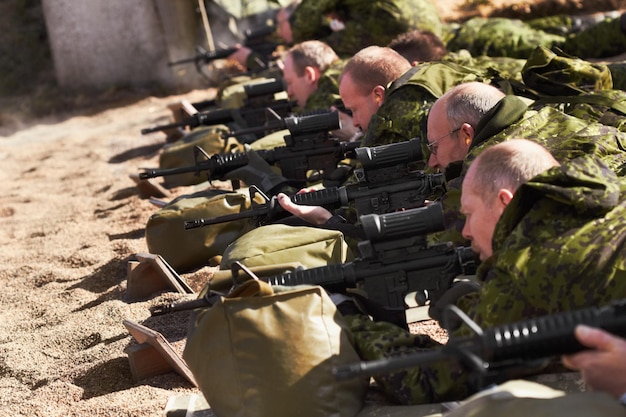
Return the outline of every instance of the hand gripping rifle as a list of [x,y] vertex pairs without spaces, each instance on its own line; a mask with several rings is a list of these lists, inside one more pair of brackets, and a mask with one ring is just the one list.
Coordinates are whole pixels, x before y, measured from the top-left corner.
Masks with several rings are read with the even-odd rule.
[[444,229],[443,210],[440,203],[433,203],[428,206],[379,215],[371,214],[361,216],[360,221],[367,239],[358,243],[360,257],[351,262],[295,271],[263,279],[273,285],[293,286],[298,285],[319,285],[331,292],[343,292],[349,288],[360,288],[364,290],[369,300],[390,313],[404,313],[407,307],[416,305],[425,305],[429,301],[435,301],[450,287],[457,276],[474,274],[478,263],[476,254],[470,248],[462,247],[455,248],[449,243],[427,245],[426,234]]
[[[237,122],[246,126],[254,127],[263,125],[266,121],[268,108],[281,117],[285,117],[292,111],[292,103],[287,99],[274,100],[274,93],[281,91],[276,89],[284,89],[282,80],[274,79],[265,82],[257,83],[244,86],[244,91],[246,95],[246,105],[240,108],[230,109],[219,109],[203,112],[199,112],[179,122],[161,125],[149,128],[145,128],[140,131],[142,135],[174,128],[194,128],[200,126],[209,126]],[[259,103],[260,97],[266,97],[271,96],[262,107]]]
[[[358,183],[339,187],[331,187],[312,192],[293,195],[289,197],[295,204],[326,207],[330,210],[353,205],[358,216],[366,214],[382,214],[404,209],[414,208],[423,206],[426,199],[445,189],[445,182],[443,174],[426,174],[422,171],[411,170],[412,163],[423,160],[419,138],[409,141],[368,148],[366,147],[353,149],[354,155],[363,168],[356,169],[354,173]],[[250,187],[251,209],[238,213],[210,218],[197,219],[185,222],[185,228],[189,229],[247,218],[255,219],[257,224],[268,224],[287,215],[275,198],[269,198],[254,187]],[[258,196],[263,200],[260,204]]]
[[[340,125],[337,111],[299,117],[295,116],[282,119],[283,126],[291,133],[285,136],[286,146],[279,147],[269,150],[260,150],[255,152],[271,165],[275,165],[281,169],[282,175],[295,185],[301,187],[305,185],[307,180],[307,174],[309,170],[321,171],[323,177],[331,177],[333,171],[337,169],[337,163],[346,158],[345,154],[353,150],[358,146],[358,142],[342,142],[330,136],[329,131],[338,129]],[[196,147],[194,151],[196,163],[192,166],[166,169],[147,169],[138,174],[140,179],[194,172],[198,174],[205,172],[209,180],[224,180],[226,174],[248,164],[248,156],[244,153],[228,153],[209,156],[202,150]],[[201,152],[206,160],[198,160]]]
[[580,324],[596,327],[621,336],[626,336],[626,298],[602,307],[593,307],[558,313],[516,322],[483,330],[456,306],[449,306],[447,313],[456,315],[472,329],[474,336],[451,339],[443,347],[407,355],[359,363],[335,369],[336,379],[346,379],[364,375],[378,375],[421,366],[449,358],[457,358],[476,374],[478,388],[486,382],[493,382],[504,370],[527,365],[531,362],[550,358],[561,355],[574,353],[587,349],[578,342],[574,334],[575,327]]
[[[264,57],[263,60],[269,61],[269,57],[278,45],[276,42],[269,42],[265,39],[276,31],[274,25],[267,25],[258,28],[250,29],[246,29],[243,34],[243,45],[258,53]],[[188,63],[195,63],[197,71],[201,72],[201,65],[210,63],[215,60],[226,58],[238,50],[238,47],[231,47],[209,52],[200,46],[196,46],[196,55],[192,57],[168,63],[168,66],[175,66]]]

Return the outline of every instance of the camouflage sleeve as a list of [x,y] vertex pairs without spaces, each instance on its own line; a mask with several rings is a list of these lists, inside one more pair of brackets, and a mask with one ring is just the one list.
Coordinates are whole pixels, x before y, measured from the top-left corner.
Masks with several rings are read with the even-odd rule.
[[463,24],[453,39],[449,41],[447,46],[450,51],[455,51],[466,48],[474,56],[485,55],[489,56],[510,57],[525,59],[538,45],[549,47],[556,43],[563,42],[565,37],[534,29],[518,19],[496,18],[484,18],[478,17],[469,20]]
[[303,0],[293,13],[292,25],[291,26],[294,43],[299,43],[307,40],[318,39],[326,36],[331,33],[330,28],[324,24],[323,17],[324,13],[334,9],[338,0]]
[[598,58],[614,56],[623,53],[626,49],[626,35],[621,29],[619,17],[611,19],[607,19],[579,33],[569,37],[563,43],[562,48],[566,53],[583,58]]
[[372,116],[366,132],[361,140],[362,146],[377,146],[392,143],[406,141],[417,137],[424,141],[426,137],[427,114],[435,99],[431,94],[416,86],[406,86],[400,88],[387,98],[376,114]]
[[338,86],[329,80],[322,79],[318,85],[318,88],[308,97],[304,111],[309,111],[321,109],[328,109],[332,106],[341,103],[341,98],[338,92]]
[[[422,366],[375,377],[377,382],[389,397],[402,404],[414,404],[438,402],[465,398],[470,392],[466,376],[458,362],[453,359],[430,363],[426,363]],[[374,322],[366,316],[360,315],[346,316],[357,352],[363,360],[368,361],[431,350],[442,345],[425,335],[415,335],[395,325],[385,322]]]

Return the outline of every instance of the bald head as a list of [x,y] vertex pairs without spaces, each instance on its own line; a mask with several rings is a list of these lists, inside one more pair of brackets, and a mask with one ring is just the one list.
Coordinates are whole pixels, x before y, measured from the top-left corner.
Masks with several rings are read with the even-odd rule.
[[488,84],[477,82],[467,82],[454,87],[436,100],[429,112],[427,126],[427,142],[436,144],[431,146],[431,154],[428,161],[430,167],[441,170],[445,169],[450,163],[464,159],[476,134],[476,127],[482,119],[505,95],[502,91]]
[[492,199],[500,189],[506,189],[514,193],[520,185],[528,181],[535,176],[554,166],[560,165],[549,151],[539,144],[525,139],[512,139],[485,149],[472,163],[465,177],[463,186],[465,191],[466,185],[474,191],[483,195],[486,200]]
[[372,116],[376,113],[385,100],[387,85],[411,68],[410,63],[397,52],[387,47],[371,46],[361,50],[350,59],[344,68],[340,77],[339,86],[339,93],[345,107],[352,112],[352,119],[354,126],[365,132]]
[[394,50],[388,47],[371,46],[358,51],[348,62],[341,73],[340,82],[348,74],[353,82],[358,86],[360,93],[364,95],[368,93],[377,85],[384,87],[399,77],[411,67],[409,61]]
[[486,148],[472,163],[463,182],[461,201],[461,211],[466,217],[462,233],[465,238],[471,241],[472,248],[479,256],[481,260],[485,260],[492,255],[492,240],[496,225],[505,209],[512,199],[515,192],[521,184],[550,168],[559,164],[547,150],[540,145],[523,139],[514,139]]

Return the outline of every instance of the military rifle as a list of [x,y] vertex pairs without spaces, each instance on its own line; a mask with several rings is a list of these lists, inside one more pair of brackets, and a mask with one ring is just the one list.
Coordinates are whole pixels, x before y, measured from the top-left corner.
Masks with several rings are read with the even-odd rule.
[[[380,214],[423,206],[426,199],[446,189],[443,174],[426,174],[422,171],[411,170],[412,164],[422,160],[421,144],[418,138],[413,140],[374,147],[355,148],[352,153],[361,164],[361,168],[355,169],[354,173],[357,183],[339,187],[331,187],[311,192],[291,195],[290,199],[296,204],[314,206],[322,206],[331,210],[354,205],[357,216],[374,213]],[[256,224],[268,224],[289,214],[276,202],[276,197],[268,198],[255,187],[250,187],[250,198],[252,205],[250,209],[243,212],[211,218],[196,219],[185,222],[185,228],[190,229],[247,218],[255,219]]]
[[[268,108],[275,114],[281,117],[286,117],[291,111],[294,104],[287,99],[274,100],[274,93],[284,89],[281,79],[271,79],[265,82],[250,84],[244,86],[244,91],[246,95],[248,104],[240,108],[230,109],[218,109],[197,113],[179,122],[161,125],[149,128],[145,128],[140,131],[142,135],[174,128],[194,128],[200,126],[209,126],[236,122],[250,127],[263,125],[267,119]],[[259,100],[259,97],[267,97],[272,96],[267,101],[266,106],[260,106],[259,102],[252,104],[251,99]]]
[[[286,145],[268,150],[259,150],[255,152],[271,165],[275,165],[281,169],[282,175],[295,186],[301,187],[306,184],[308,170],[322,171],[322,177],[331,177],[339,162],[346,158],[346,154],[358,147],[358,142],[343,142],[331,137],[329,131],[340,128],[340,120],[337,112],[333,111],[309,116],[295,116],[282,119],[282,123],[289,130],[289,134],[284,137]],[[194,172],[198,174],[206,172],[208,180],[223,180],[228,173],[248,164],[248,155],[244,152],[226,153],[209,156],[200,149],[195,148],[195,165],[186,167],[163,169],[147,169],[139,173],[139,178],[143,179]],[[200,160],[200,154],[204,156],[206,160]]]
[[[263,56],[264,65],[279,44],[275,42],[268,42],[266,38],[275,32],[275,27],[272,25],[268,25],[252,29],[246,29],[243,34],[243,45],[258,53]],[[206,51],[202,46],[196,46],[196,54],[195,56],[168,63],[168,66],[175,66],[190,63],[194,63],[198,71],[200,71],[200,65],[209,63],[215,60],[226,58],[238,50],[238,47],[230,47],[213,51]]]
[[[280,93],[285,91],[284,82],[282,78],[269,78],[261,81],[243,84],[243,88],[245,96],[245,100],[243,108],[247,108],[266,107],[271,106],[274,101],[276,101],[275,94]],[[208,111],[218,105],[216,99],[202,101],[191,103],[193,107],[199,111]],[[251,124],[247,126],[255,126],[258,124]],[[282,114],[282,116],[286,116],[288,114]]]
[[574,333],[576,326],[580,324],[596,327],[621,336],[626,336],[626,298],[601,307],[593,307],[558,313],[520,321],[483,330],[457,307],[452,304],[445,313],[457,315],[474,332],[474,336],[451,338],[443,347],[406,355],[358,363],[335,369],[336,379],[346,379],[361,376],[381,375],[405,369],[413,368],[451,358],[457,358],[472,371],[478,388],[486,382],[491,383],[498,380],[498,375],[511,368],[518,368],[560,355],[575,353],[587,349],[578,342]]
[[450,287],[459,275],[473,275],[478,264],[477,255],[469,247],[454,247],[450,242],[431,245],[427,243],[426,234],[444,230],[443,211],[441,203],[433,203],[423,207],[383,214],[369,214],[360,216],[360,223],[367,239],[357,243],[360,257],[351,262],[289,272],[262,279],[273,285],[293,286],[298,285],[319,285],[331,292],[343,292],[350,288],[359,288],[364,290],[367,295],[367,299],[390,313],[404,313],[407,307],[422,306],[435,301]]
[[[443,211],[440,203],[433,203],[424,207],[380,215],[370,214],[361,216],[360,221],[368,239],[358,243],[358,248],[361,256],[352,262],[294,271],[269,277],[259,278],[273,285],[291,286],[300,285],[319,285],[331,292],[344,292],[350,288],[361,288],[366,292],[368,300],[383,309],[388,317],[404,316],[407,306],[423,305],[436,300],[450,287],[457,276],[474,274],[478,261],[476,254],[470,248],[462,247],[455,248],[449,243],[427,245],[426,234],[443,230]],[[214,299],[207,298],[204,303],[199,299],[168,306],[165,312],[189,309],[212,305]]]

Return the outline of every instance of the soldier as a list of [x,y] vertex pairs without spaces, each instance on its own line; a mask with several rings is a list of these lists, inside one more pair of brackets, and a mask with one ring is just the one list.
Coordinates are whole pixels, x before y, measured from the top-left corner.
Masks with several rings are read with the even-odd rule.
[[310,39],[320,39],[327,43],[342,57],[350,57],[363,48],[372,45],[386,45],[395,37],[400,34],[416,28],[431,31],[437,35],[441,34],[442,29],[441,22],[434,4],[428,0],[377,0],[373,1],[337,0],[324,1],[312,0],[302,0],[293,13],[290,23],[294,42],[299,42]]
[[461,184],[466,171],[475,157],[486,148],[515,136],[523,135],[528,139],[542,144],[547,147],[560,162],[586,154],[593,154],[599,157],[619,176],[626,174],[626,135],[613,127],[576,118],[551,107],[543,107],[537,110],[531,108],[517,96],[504,94],[496,88],[483,83],[472,82],[462,84],[451,89],[435,102],[428,116],[428,147],[430,151],[428,163],[431,168],[445,171],[448,190],[441,199],[446,213],[446,232],[432,236],[438,240],[449,241],[465,245],[465,240],[460,234],[464,221],[459,213]]
[[[602,15],[581,17],[569,16],[550,17],[529,22],[524,22],[518,19],[476,17],[461,24],[450,37],[446,45],[451,52],[466,49],[474,56],[488,55],[486,56],[526,58],[536,46],[559,47],[568,54],[587,59],[609,57],[623,53],[626,48],[626,19],[617,12],[610,12]],[[565,28],[554,34],[553,28]]]
[[283,61],[283,77],[289,98],[296,103],[299,110],[307,112],[315,110],[328,109],[333,106],[342,107],[341,99],[339,95],[339,77],[342,69],[345,64],[328,45],[320,41],[305,41],[294,46],[287,53]]
[[[463,232],[484,260],[477,271],[480,289],[460,297],[456,304],[481,327],[485,328],[558,312],[600,305],[626,297],[626,183],[596,157],[587,155],[559,164],[547,150],[534,142],[523,140],[511,140],[485,149],[472,163],[463,183],[463,211],[467,217],[467,225]],[[472,391],[468,374],[458,361],[447,360],[381,376],[376,378],[387,394],[400,403],[427,403],[462,399]],[[352,314],[346,316],[358,351],[363,359],[372,360],[424,350],[439,345],[425,335],[413,335],[394,325],[382,322],[372,322],[366,315]],[[450,338],[468,335],[468,329],[464,326],[456,329]]]
[[441,39],[431,31],[418,29],[400,34],[390,42],[387,46],[401,54],[414,66],[422,62],[440,61],[447,53],[445,45]]

